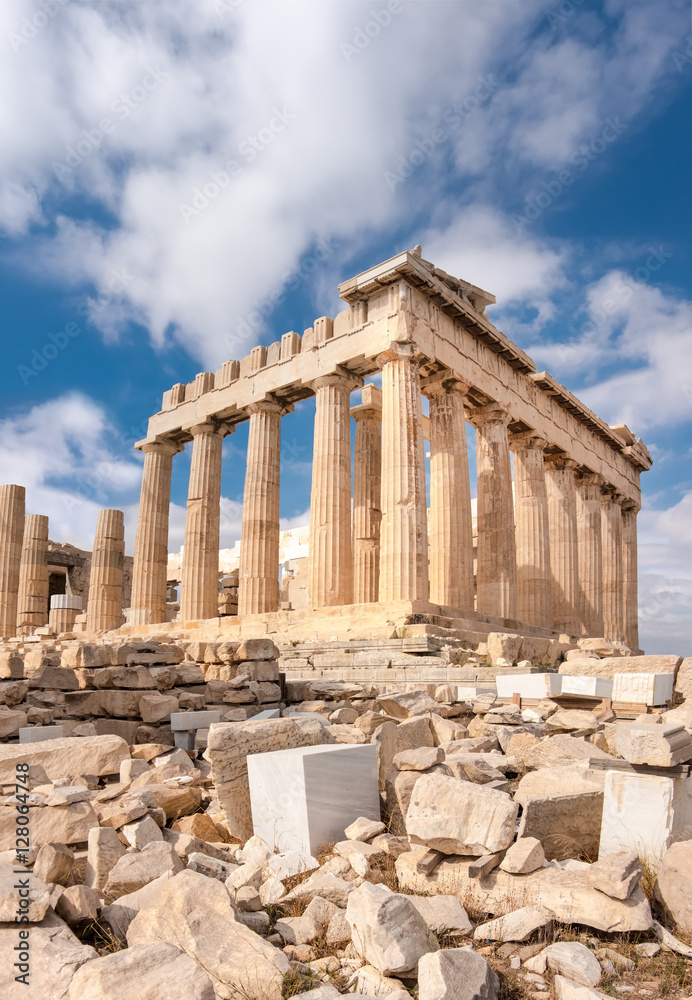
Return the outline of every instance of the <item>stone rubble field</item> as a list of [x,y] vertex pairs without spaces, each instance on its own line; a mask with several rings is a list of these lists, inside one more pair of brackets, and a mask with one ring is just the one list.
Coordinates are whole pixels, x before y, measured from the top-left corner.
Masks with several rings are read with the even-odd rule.
[[[664,775],[692,760],[692,661],[673,657],[630,657],[608,644],[590,639],[558,666],[576,675],[612,677],[612,660],[660,660],[655,672],[673,672],[679,704],[671,710],[623,723],[607,709],[568,708],[544,697],[524,709],[488,691],[462,701],[451,684],[421,685],[413,691],[327,680],[291,682],[303,701],[286,707],[279,681],[278,648],[267,638],[235,642],[107,642],[0,652],[0,995],[6,1000],[29,996],[58,1000],[270,1000],[299,995],[306,1000],[330,1000],[345,994],[419,1000],[596,1000],[603,997],[692,998],[692,777],[675,777],[675,834],[659,859],[630,846],[602,843],[604,800],[613,793],[607,782],[649,767]],[[31,990],[14,980],[20,899],[16,883],[27,868]],[[16,865],[17,763],[29,764],[30,849],[24,865]],[[61,724],[63,737],[36,742],[14,742],[20,728]],[[618,805],[635,821],[647,802],[626,791]],[[298,770],[282,790],[288,762]],[[332,837],[316,840],[331,823]]]

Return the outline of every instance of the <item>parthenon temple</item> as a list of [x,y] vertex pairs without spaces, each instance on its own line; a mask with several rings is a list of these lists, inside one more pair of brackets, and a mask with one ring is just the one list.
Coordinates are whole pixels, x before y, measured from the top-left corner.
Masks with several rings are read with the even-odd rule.
[[[377,635],[406,624],[481,634],[504,629],[537,636],[602,636],[637,650],[637,513],[640,508],[640,473],[652,465],[647,448],[625,425],[609,426],[498,330],[485,313],[494,296],[438,269],[415,248],[343,282],[338,291],[347,307],[334,318],[321,317],[301,335],[288,331],[280,340],[164,392],[161,410],[150,418],[146,438],[135,445],[145,454],[132,577],[131,605],[124,630],[141,635],[161,627],[189,629],[214,620],[231,637],[262,629],[297,636],[308,621],[337,638],[367,624]],[[281,417],[313,395],[315,408],[306,610],[280,610],[279,591]],[[39,564],[48,529],[40,517],[26,517],[15,487],[4,487],[0,541],[0,597],[3,635],[48,617]],[[218,619],[220,507],[223,438],[249,420],[236,616]],[[122,626],[123,516],[111,510],[100,517],[92,562],[87,631],[102,631]],[[166,623],[169,502],[173,459],[191,441],[192,448],[178,621]],[[475,551],[465,422],[476,428],[477,498]],[[430,458],[429,505],[426,496],[426,440]],[[352,463],[351,418],[355,421],[355,449]],[[423,415],[422,396],[429,401],[429,417]],[[360,400],[351,406],[352,393],[362,389]]]

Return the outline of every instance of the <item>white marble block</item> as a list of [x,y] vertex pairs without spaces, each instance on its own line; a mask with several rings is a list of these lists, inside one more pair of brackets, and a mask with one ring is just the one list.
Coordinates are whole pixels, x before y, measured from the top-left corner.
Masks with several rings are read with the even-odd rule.
[[269,719],[277,719],[281,717],[280,709],[266,709],[261,711],[252,717],[254,721]]
[[174,732],[178,731],[180,732],[191,731],[208,727],[220,721],[220,711],[214,710],[198,710],[200,711],[175,712],[171,714],[171,728]]
[[613,698],[613,679],[591,676],[564,675],[560,675],[562,679],[561,695],[601,698]]
[[649,706],[657,706],[664,705],[671,701],[673,696],[674,674],[670,673],[655,674],[651,673],[623,673],[614,675],[613,682],[613,701],[645,704]]
[[315,856],[323,845],[344,839],[344,829],[360,816],[375,820],[381,819],[378,783],[377,750],[375,744],[337,745],[312,746],[247,756],[247,765],[254,833],[262,837],[271,848],[280,852],[297,851],[304,856]]
[[54,739],[59,739],[63,738],[64,734],[62,725],[45,725],[47,726],[21,727],[18,732],[20,744],[36,743]]
[[691,839],[692,833],[692,778],[676,778],[608,770],[605,777],[604,798],[599,854],[599,858],[625,850],[635,849],[643,859],[656,866],[669,846],[675,841]]
[[557,696],[561,693],[562,676],[556,673],[533,673],[529,674],[509,674],[496,676],[496,684],[498,697],[511,700],[514,694],[519,694],[522,698],[533,699],[540,699]]

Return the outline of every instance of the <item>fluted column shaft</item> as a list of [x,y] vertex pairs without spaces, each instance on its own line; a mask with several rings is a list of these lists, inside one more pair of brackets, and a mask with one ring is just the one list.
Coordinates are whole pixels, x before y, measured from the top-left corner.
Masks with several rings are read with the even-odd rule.
[[612,641],[619,642],[624,640],[623,588],[622,583],[622,511],[621,506],[622,496],[613,490],[606,487],[602,491],[601,522],[602,544],[602,579],[604,636]]
[[381,504],[381,460],[382,414],[381,392],[374,384],[363,387],[363,404],[351,408],[351,415],[356,421],[354,460],[353,499],[353,568],[354,590],[353,600],[354,604],[377,602],[379,590]]
[[276,400],[266,399],[252,404],[246,408],[250,415],[246,472],[242,519],[238,603],[238,615],[255,614],[279,610],[279,538],[281,417],[287,411]]
[[622,562],[624,637],[625,644],[635,651],[639,649],[638,614],[638,567],[637,534],[637,516],[639,507],[631,501],[626,501],[622,507]]
[[0,489],[0,639],[14,636],[16,632],[21,555],[24,528],[25,508],[25,488],[17,485],[2,485]]
[[422,406],[419,367],[415,357],[416,348],[413,344],[393,343],[389,350],[378,356],[377,362],[382,369],[382,477],[381,490],[382,520],[380,542],[380,568],[379,601],[427,601],[429,595],[428,572],[428,548],[424,443],[422,429]]
[[350,393],[363,381],[346,373],[333,373],[318,378],[311,384],[316,394],[310,522],[310,543],[308,573],[308,593],[311,606],[318,608],[351,604],[353,600],[353,575],[351,525],[351,457],[350,434]]
[[429,400],[430,432],[430,600],[434,603],[468,611],[474,609],[473,540],[471,503],[464,409],[464,397],[468,387],[459,381],[433,379],[424,381],[423,391]]
[[532,431],[513,435],[510,442],[514,453],[514,509],[516,528],[517,594],[517,620],[552,629],[552,608],[549,521],[543,449],[547,442]]
[[579,611],[579,581],[575,471],[577,463],[564,457],[554,456],[546,459],[545,472],[548,503],[550,542],[550,551],[553,628],[573,636],[581,634]]
[[111,509],[98,511],[97,524],[92,555],[87,610],[87,633],[115,630],[122,624],[123,567],[124,553],[124,516],[122,511]]
[[172,456],[181,449],[177,444],[166,442],[154,442],[143,446],[144,462],[134,555],[131,599],[132,625],[166,622],[166,598],[169,518],[172,465]]
[[603,637],[602,543],[601,532],[601,492],[602,478],[595,473],[583,472],[577,480],[576,488],[579,582],[579,613],[582,635],[593,637]]
[[511,416],[494,403],[472,410],[472,417],[477,433],[477,606],[479,613],[511,619],[516,619],[516,551],[511,468],[507,428]]
[[218,617],[219,544],[220,524],[220,499],[223,437],[229,430],[212,421],[192,426],[193,444],[188,495],[181,582],[181,622]]
[[49,618],[48,595],[48,568],[47,561],[49,522],[48,517],[43,515],[27,515],[25,519],[19,581],[17,624],[17,635],[25,635],[33,633],[35,629],[48,623]]

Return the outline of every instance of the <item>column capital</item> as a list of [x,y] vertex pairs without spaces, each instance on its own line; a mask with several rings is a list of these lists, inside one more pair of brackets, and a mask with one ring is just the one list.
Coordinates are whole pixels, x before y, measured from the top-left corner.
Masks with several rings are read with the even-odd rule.
[[378,354],[375,359],[377,366],[382,368],[387,364],[395,361],[404,360],[409,360],[412,365],[418,366],[420,362],[420,350],[418,346],[411,342],[403,342],[393,341],[386,350]]
[[194,425],[188,429],[193,438],[200,436],[205,436],[217,434],[222,437],[227,436],[235,432],[235,426],[213,419],[208,420]]
[[541,437],[539,433],[532,429],[509,434],[509,443],[510,449],[516,452],[538,450],[543,451],[548,442],[545,438]]
[[609,501],[620,506],[625,498],[623,494],[618,491],[617,488],[605,482],[601,487],[601,499],[604,503]]
[[601,475],[583,467],[578,470],[577,481],[577,485],[591,486],[600,489],[604,484],[605,480]]
[[254,401],[244,407],[246,413],[251,414],[258,412],[266,412],[278,414],[283,416],[294,411],[294,405],[289,403],[281,402],[271,395],[267,395],[262,399]]
[[476,427],[481,426],[492,422],[503,423],[508,426],[512,418],[509,412],[502,407],[499,403],[493,402],[480,406],[470,408],[468,411],[469,421]]
[[641,504],[634,499],[628,498],[624,498],[622,502],[622,506],[623,512],[638,514],[641,509]]
[[356,421],[369,419],[381,421],[382,417],[382,391],[375,385],[369,384],[363,387],[362,394],[362,403],[350,408],[350,414]]
[[184,444],[165,439],[145,443],[140,450],[145,454],[152,453],[156,453],[168,456],[172,456],[184,450]]
[[564,453],[558,453],[554,454],[546,454],[545,459],[546,465],[551,467],[559,471],[574,470],[578,468],[579,464],[578,462],[570,458]]
[[311,381],[311,388],[315,391],[326,386],[334,386],[350,392],[357,388],[362,388],[364,384],[364,380],[359,376],[352,373],[344,368],[338,367],[335,371],[319,376]]
[[469,384],[460,379],[454,372],[448,370],[435,373],[421,380],[421,391],[428,398],[438,394],[444,394],[457,393],[464,396],[468,393],[469,388]]

